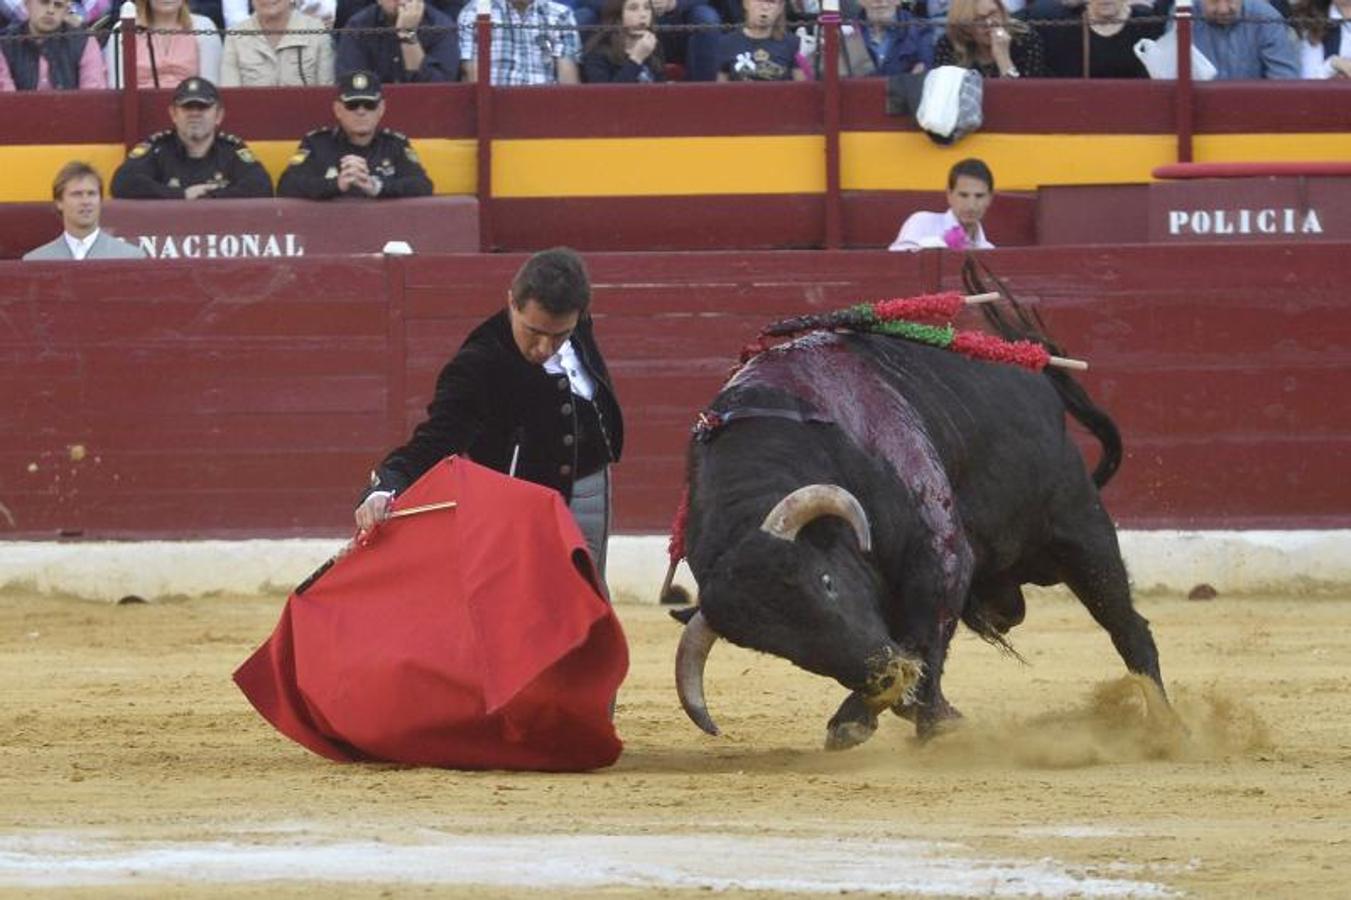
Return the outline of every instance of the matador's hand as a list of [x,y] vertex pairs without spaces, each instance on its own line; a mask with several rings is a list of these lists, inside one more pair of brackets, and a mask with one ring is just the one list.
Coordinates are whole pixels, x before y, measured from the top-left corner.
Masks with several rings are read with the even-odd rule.
[[389,518],[390,511],[394,492],[382,491],[370,493],[356,509],[355,514],[356,526],[363,531],[368,531]]

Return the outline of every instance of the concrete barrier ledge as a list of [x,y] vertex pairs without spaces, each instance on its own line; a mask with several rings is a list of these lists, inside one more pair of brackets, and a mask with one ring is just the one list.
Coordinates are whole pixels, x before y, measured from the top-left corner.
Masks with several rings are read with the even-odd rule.
[[[0,590],[21,590],[110,601],[132,594],[148,600],[221,594],[285,593],[333,554],[343,542],[335,539],[284,539],[280,540],[97,542],[0,542]],[[1209,584],[1221,593],[1321,593],[1351,589],[1351,530],[1325,531],[1125,531],[1119,536],[1137,593],[1186,592],[1198,584]],[[611,540],[610,583],[616,598],[625,602],[654,602],[667,566],[666,537],[621,535]],[[694,589],[689,571],[682,563],[675,582]]]

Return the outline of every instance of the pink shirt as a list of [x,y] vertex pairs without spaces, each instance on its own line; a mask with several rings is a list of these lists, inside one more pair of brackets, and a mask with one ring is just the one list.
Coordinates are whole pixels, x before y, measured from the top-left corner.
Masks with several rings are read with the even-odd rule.
[[[112,6],[111,0],[74,0],[71,4],[71,11],[80,13],[81,19],[85,24],[92,25],[105,15]],[[0,0],[0,12],[12,22],[27,22],[28,14],[24,0]]]
[[151,70],[150,51],[146,40],[154,37],[155,66],[160,88],[173,88],[188,78],[200,75],[199,48],[197,38],[189,33],[167,35],[161,34],[150,35],[142,34],[136,35],[137,47],[137,88],[154,88],[156,83]]
[[[96,40],[90,39],[86,41],[79,65],[79,89],[104,89],[108,87],[104,61]],[[15,91],[16,87],[4,56],[0,53],[0,91]],[[39,56],[38,80],[36,90],[51,90],[52,86],[50,81],[47,60]]]

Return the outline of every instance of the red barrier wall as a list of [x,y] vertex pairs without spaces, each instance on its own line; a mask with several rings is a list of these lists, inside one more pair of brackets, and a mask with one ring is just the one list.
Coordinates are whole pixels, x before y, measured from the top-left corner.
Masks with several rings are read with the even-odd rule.
[[[807,249],[817,245],[824,222],[824,198],[804,195],[762,195],[750,201],[743,195],[682,197],[491,200],[499,244],[521,253],[556,246],[563,234],[571,246],[585,252]],[[320,204],[297,200],[234,200],[211,207],[211,217],[203,217],[196,201],[110,201],[104,206],[103,223],[119,236],[133,241],[152,224],[160,234],[231,230],[231,222],[252,222],[249,231],[314,233],[318,240],[304,239],[305,255],[378,251],[388,239],[407,239],[421,252],[464,252],[477,249],[478,205],[473,197],[444,196],[369,203],[346,200]],[[844,193],[842,200],[844,241],[849,248],[882,249],[890,244],[907,215],[919,209],[941,210],[947,206],[943,192],[881,191]],[[50,203],[0,203],[0,259],[16,259],[59,234],[60,220]],[[1001,247],[1038,244],[1039,199],[1037,194],[1002,192],[984,220],[986,231]],[[1103,243],[1110,243],[1133,223],[1102,219],[1095,204],[1083,204],[1078,194],[1064,193],[1074,203],[1072,227],[1085,217],[1099,224]],[[284,214],[308,207],[301,229],[281,227]],[[1074,233],[1057,222],[1050,232],[1054,240]],[[1147,225],[1142,212],[1139,225],[1141,243]],[[748,202],[754,203],[755,217],[746,217]],[[427,228],[409,218],[428,218]]]
[[[494,138],[790,134],[820,133],[823,100],[819,84],[759,84],[752,87],[686,83],[647,87],[595,85],[497,89],[494,93]],[[1100,82],[1077,79],[1024,79],[985,85],[984,132],[1037,134],[1172,134],[1175,128],[1174,84],[1151,80]],[[172,92],[142,90],[134,132],[124,133],[119,93],[95,91],[51,93],[21,92],[4,95],[0,145],[133,142],[168,126],[167,111]],[[1331,82],[1199,82],[1195,86],[1196,134],[1271,133],[1337,133],[1346,131],[1341,89]],[[297,140],[309,129],[331,123],[332,88],[225,89],[228,129],[250,140]],[[387,85],[388,111],[384,124],[414,138],[475,136],[474,88],[468,84]],[[915,130],[912,119],[885,114],[886,79],[864,78],[841,82],[840,128],[846,131]]]
[[[0,533],[9,536],[184,537],[343,533],[368,468],[421,415],[438,368],[471,325],[505,301],[506,283],[522,257],[476,256],[0,265]],[[1339,274],[1347,244],[1224,247],[1027,248],[993,251],[984,256],[1021,297],[1035,301],[1068,351],[1093,362],[1085,383],[1122,424],[1128,459],[1104,498],[1122,524],[1137,527],[1351,527],[1351,408],[1339,400],[1351,387],[1351,317]],[[742,344],[772,317],[955,285],[960,256],[933,251],[920,254],[816,252],[591,255],[599,330],[631,426],[626,460],[616,472],[619,528],[631,532],[663,532],[677,501],[687,426],[716,389]]]
[[[190,200],[112,201],[104,204],[99,225],[115,236],[140,247],[150,256],[160,258],[234,258],[379,253],[389,240],[403,240],[420,252],[466,253],[478,250],[479,225],[477,200],[471,196],[401,198],[393,205],[345,198],[322,203],[290,198],[238,199],[217,203],[205,215],[201,204]],[[51,203],[0,204],[0,258],[17,258],[61,234],[61,222]]]
[[[490,127],[480,134],[475,89],[467,84],[390,85],[387,124],[417,139],[469,140],[498,141],[819,135],[825,127],[827,103],[821,82],[749,85],[686,84],[493,89]],[[681,188],[682,160],[672,153],[670,177],[637,194],[610,196],[607,190],[570,197],[480,194],[485,227],[481,248],[520,252],[554,244],[565,233],[574,246],[605,251],[802,248],[825,247],[826,194],[814,189],[791,193],[692,196]],[[985,156],[1003,185],[1078,183],[1093,159],[1158,152],[1135,145],[1064,143],[1064,137],[1171,136],[1179,126],[1175,84],[1151,80],[1099,82],[1083,79],[995,80],[985,86],[983,129],[975,143],[955,145],[952,160],[970,151]],[[1194,86],[1188,130],[1212,160],[1339,157],[1346,128],[1345,92],[1333,82],[1207,82]],[[16,183],[44,182],[76,145],[129,144],[167,126],[168,90],[136,93],[135,117],[123,118],[123,95],[109,91],[8,94],[0,98],[0,147],[33,150],[11,157],[27,166]],[[331,122],[331,88],[226,89],[227,128],[250,141],[296,142],[305,131]],[[906,185],[904,190],[861,191],[839,197],[844,247],[880,247],[906,213],[920,207],[915,190],[941,186],[940,176]],[[885,115],[885,79],[848,79],[839,86],[838,125],[846,133],[877,135],[916,129],[910,117]],[[1015,209],[1000,199],[990,233],[1002,247],[1036,243],[1029,210],[1000,221]],[[0,209],[0,254],[20,252],[34,246],[51,219],[9,225]],[[877,171],[909,161],[855,151],[852,165]],[[1062,159],[1067,163],[1029,180],[1027,160]],[[981,139],[1038,136],[1037,145],[1015,141],[980,146]],[[752,201],[758,214],[745,215]]]

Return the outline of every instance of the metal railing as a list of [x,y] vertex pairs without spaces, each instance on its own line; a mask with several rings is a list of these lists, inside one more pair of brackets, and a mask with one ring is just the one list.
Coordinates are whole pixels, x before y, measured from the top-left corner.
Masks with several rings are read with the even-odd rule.
[[[345,37],[390,34],[393,26],[292,28],[228,27],[224,29],[197,30],[190,28],[145,27],[133,20],[134,7],[127,3],[113,29],[96,25],[62,32],[67,35],[95,37],[101,44],[114,41],[111,57],[117,71],[108,72],[110,84],[131,84],[124,76],[134,58],[134,38],[139,35],[161,36],[175,34],[250,37],[282,35],[326,35],[336,43]],[[1047,40],[1058,33],[1073,29],[1081,32],[1078,77],[1092,78],[1091,35],[1097,23],[1086,12],[1057,18],[1018,20]],[[827,10],[823,15],[789,22],[789,28],[804,24],[817,37],[815,51],[807,50],[812,73],[820,74],[829,55],[823,47],[826,33],[836,28],[836,55],[838,59],[840,28],[867,29],[867,20],[841,21],[837,11]],[[1127,26],[1155,25],[1160,32],[1171,22],[1180,30],[1192,14],[1190,4],[1178,4],[1175,16],[1134,16],[1116,21]],[[703,24],[653,24],[650,29],[659,35],[725,32],[741,27],[739,23]],[[944,18],[913,18],[897,24],[920,34],[920,42],[929,45],[949,27]],[[1329,24],[1325,21],[1307,18],[1290,18],[1282,23],[1304,37],[1295,40],[1309,40],[1308,35]],[[460,44],[460,24],[419,25],[416,32],[425,37],[453,33]],[[586,24],[577,29],[583,45],[592,35],[621,28],[616,25]],[[548,26],[509,24],[490,24],[489,30],[550,31]],[[1270,26],[1271,19],[1254,17],[1235,20],[1235,26]],[[30,40],[29,34],[0,34],[0,43]],[[1073,77],[1068,67],[1059,72],[1048,72],[1046,77]],[[967,23],[967,28],[996,28],[998,23]],[[491,58],[491,42],[476,55]],[[1178,64],[1185,64],[1187,55],[1179,52]],[[1057,42],[1063,58],[1065,43]]]
[[[135,83],[129,76],[136,63],[135,37],[179,34],[246,37],[282,35],[325,35],[338,42],[345,38],[391,34],[392,26],[280,29],[235,27],[202,30],[140,26],[133,20],[134,6],[125,3],[114,29],[92,27],[63,33],[97,38],[102,43],[111,40],[109,84],[129,86]],[[1020,20],[1046,41],[1070,29],[1080,32],[1078,68],[1068,61],[1065,41],[1056,39],[1060,71],[1045,72],[1045,77],[1093,77],[1092,34],[1096,24],[1086,12],[1077,15],[1045,19]],[[842,21],[837,10],[827,9],[819,17],[790,23],[790,28],[803,23],[815,37],[815,49],[805,49],[804,69],[817,78],[827,67],[824,60],[840,58],[842,29],[867,29],[867,20]],[[1117,21],[1130,26],[1154,25],[1159,32],[1172,22],[1178,32],[1185,30],[1190,45],[1191,6],[1180,2],[1174,16],[1135,16]],[[651,30],[659,35],[725,32],[740,27],[737,23],[708,24],[653,24]],[[918,33],[920,42],[932,48],[934,40],[948,28],[944,19],[914,18],[897,24]],[[420,25],[416,31],[424,38],[450,34],[461,45],[462,27],[457,24]],[[478,59],[492,59],[492,42],[477,34],[482,11],[474,20]],[[577,29],[583,46],[592,35],[618,30],[620,26],[588,24]],[[544,33],[554,29],[546,26],[488,23],[489,34],[496,30],[522,30]],[[1284,23],[1303,35],[1328,23],[1307,19],[1293,19]],[[1269,19],[1238,19],[1236,25],[1270,26]],[[0,35],[0,43],[30,39],[26,34]],[[992,23],[969,23],[966,28],[991,28],[999,26]],[[1179,48],[1178,67],[1185,67],[1189,56]],[[834,30],[835,38],[831,49],[824,48],[826,35]]]

